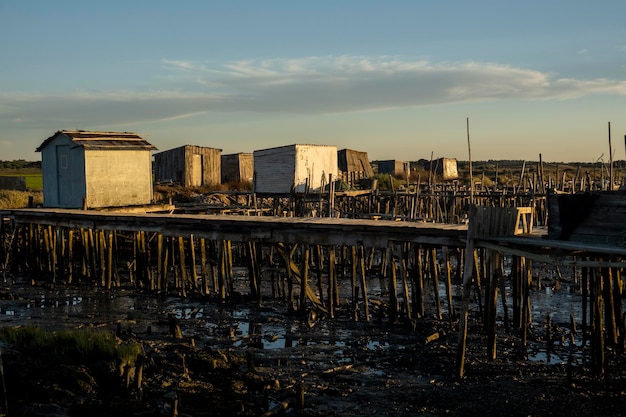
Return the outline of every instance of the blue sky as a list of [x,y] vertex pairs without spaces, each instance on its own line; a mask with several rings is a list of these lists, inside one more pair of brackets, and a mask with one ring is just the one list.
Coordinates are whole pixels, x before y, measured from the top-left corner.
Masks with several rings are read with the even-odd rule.
[[626,0],[438,1],[434,0],[274,1],[166,1],[152,0],[68,1],[4,0],[0,2],[0,160],[22,159],[40,160],[36,147],[57,130],[74,129],[138,132],[162,151],[187,144],[220,148],[226,154],[298,143],[326,144],[368,152],[370,159],[416,160],[433,156],[468,160],[467,121],[469,117],[472,160],[517,159],[552,162],[590,162],[609,159],[609,122],[615,160],[625,159],[626,114]]

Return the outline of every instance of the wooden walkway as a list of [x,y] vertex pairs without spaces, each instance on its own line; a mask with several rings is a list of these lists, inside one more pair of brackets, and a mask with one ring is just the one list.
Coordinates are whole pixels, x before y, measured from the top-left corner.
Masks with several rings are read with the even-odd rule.
[[[351,278],[351,309],[356,320],[371,320],[366,282],[368,251],[379,250],[379,275],[388,281],[388,315],[393,323],[401,315],[411,320],[425,316],[425,283],[431,281],[437,318],[443,319],[438,280],[444,277],[450,322],[459,312],[458,376],[463,376],[472,286],[484,293],[484,326],[488,333],[488,358],[495,359],[497,293],[506,278],[512,286],[512,326],[519,329],[524,347],[531,322],[529,301],[532,261],[573,268],[573,277],[579,275],[583,301],[583,335],[588,334],[595,349],[595,372],[604,373],[604,346],[614,349],[624,346],[623,271],[626,266],[626,246],[550,239],[547,228],[520,228],[520,213],[533,213],[531,208],[473,207],[469,225],[383,220],[318,217],[279,217],[230,215],[133,213],[52,209],[20,209],[0,211],[5,281],[10,255],[17,257],[17,265],[52,274],[52,284],[58,277],[99,283],[107,289],[120,284],[120,267],[114,262],[122,251],[133,258],[126,263],[130,282],[138,288],[160,292],[176,288],[183,297],[190,291],[204,295],[217,293],[222,300],[232,293],[232,242],[241,242],[250,272],[250,294],[260,299],[264,244],[271,247],[269,273],[273,295],[284,294],[291,310],[304,311],[307,305],[313,305],[333,318],[340,301],[338,278]],[[457,257],[457,274],[463,281],[462,305],[458,308],[453,305],[450,257]],[[277,265],[271,253],[278,253],[283,262],[288,290],[280,289],[275,274]],[[351,271],[337,264],[336,246],[343,246],[340,258],[348,257]],[[512,269],[505,274],[503,256],[511,256]],[[317,275],[318,288],[311,285],[309,274]],[[14,240],[21,242],[21,248],[15,249]],[[605,324],[600,319],[605,315],[610,316]],[[196,259],[196,251],[201,253],[200,263]],[[297,285],[300,299],[294,299]],[[118,232],[130,236],[117,237]]]
[[465,247],[467,226],[436,223],[317,217],[268,217],[225,215],[173,214],[138,214],[75,210],[46,209],[15,209],[0,212],[3,217],[12,219],[16,224],[34,224],[73,228],[80,228],[100,230],[157,232],[167,236],[192,235],[212,240],[251,241],[264,241],[274,243],[302,243],[326,245],[361,245],[386,247],[389,241],[410,242],[455,247]]

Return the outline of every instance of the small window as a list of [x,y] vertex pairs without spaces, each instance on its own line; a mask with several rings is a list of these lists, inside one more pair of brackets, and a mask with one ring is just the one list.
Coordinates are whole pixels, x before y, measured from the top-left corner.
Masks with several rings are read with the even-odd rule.
[[63,169],[67,169],[68,167],[68,159],[67,155],[60,155],[60,168]]

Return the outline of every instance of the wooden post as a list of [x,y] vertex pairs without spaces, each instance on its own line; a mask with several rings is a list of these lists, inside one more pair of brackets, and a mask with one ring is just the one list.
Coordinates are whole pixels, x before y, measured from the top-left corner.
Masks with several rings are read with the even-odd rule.
[[180,268],[180,288],[182,297],[186,297],[186,288],[187,278],[186,267],[185,250],[184,237],[180,236],[178,238],[179,266]]
[[353,320],[357,322],[359,317],[358,308],[358,298],[357,275],[357,250],[356,246],[351,246],[351,278],[352,298],[352,302]]
[[425,315],[424,294],[424,287],[423,260],[422,262],[423,251],[421,246],[416,244],[414,252],[415,263],[413,269],[413,297],[414,299],[413,304],[415,312],[414,317],[419,318],[423,317]]
[[450,255],[448,247],[444,245],[443,250],[445,265],[446,290],[446,293],[449,312],[449,321],[452,322],[454,314],[454,310],[452,296],[451,268],[450,259],[451,255]]
[[310,248],[308,244],[304,245],[304,250],[302,274],[300,278],[300,296],[299,309],[302,314],[306,311],[306,304],[307,294],[309,290],[308,285],[309,266],[310,256]]
[[249,285],[250,289],[251,296],[257,299],[260,299],[258,276],[258,263],[257,258],[256,243],[252,241],[247,242],[248,256]]
[[203,282],[203,288],[202,292],[204,296],[209,294],[209,272],[207,263],[206,242],[205,238],[200,238],[201,262],[201,275]]
[[486,308],[487,316],[486,324],[488,335],[488,359],[492,361],[496,358],[496,314],[498,285],[498,273],[497,268],[498,260],[498,256],[497,252],[488,249],[487,254],[487,287],[489,291]]
[[198,284],[198,277],[196,265],[196,260],[195,241],[194,236],[192,233],[189,238],[190,263],[191,283],[192,291],[199,291]]
[[611,122],[608,122],[608,130],[609,152],[609,186],[608,191],[613,191],[614,177],[613,157],[613,153],[611,141]]
[[389,278],[389,311],[390,319],[391,323],[394,323],[397,317],[398,309],[398,300],[396,291],[397,287],[396,264],[393,255],[394,245],[394,241],[389,241],[386,255],[389,272],[388,276]]
[[465,353],[467,341],[467,330],[469,314],[469,306],[471,290],[471,286],[474,269],[474,240],[473,236],[476,210],[475,206],[471,205],[470,212],[465,252],[465,262],[463,270],[463,282],[462,309],[460,314],[458,343],[457,350],[457,378],[463,378],[465,371]]
[[467,138],[468,146],[468,156],[470,184],[470,204],[474,205],[474,184],[472,168],[471,147],[470,138],[469,117],[468,117],[466,121]]
[[107,262],[106,273],[107,289],[110,289],[112,285],[113,269],[113,231],[106,231],[107,237]]
[[434,290],[434,296],[436,307],[438,321],[442,319],[442,315],[440,298],[439,293],[439,267],[437,261],[436,248],[432,247],[430,251],[430,269],[432,277]]
[[[71,284],[73,283],[73,244],[74,238],[73,233],[73,229],[68,229],[67,250],[67,265],[68,283]],[[1,219],[0,222],[1,224]]]
[[364,311],[366,322],[369,322],[370,318],[369,309],[368,297],[367,292],[366,273],[365,262],[365,248],[361,244],[359,251],[360,254],[359,259],[362,293],[363,295]]
[[105,234],[104,230],[98,230],[98,241],[100,266],[101,284],[104,288],[107,285],[106,280],[106,246]]
[[412,306],[410,301],[411,299],[409,290],[409,286],[408,282],[409,280],[407,268],[408,262],[408,243],[402,243],[401,246],[401,253],[399,265],[402,278],[403,290],[403,295],[405,307],[406,316],[408,320],[412,320]]
[[157,273],[156,286],[156,290],[160,292],[162,289],[164,272],[163,251],[163,234],[158,232],[157,237]]
[[328,268],[329,272],[328,289],[328,308],[331,319],[335,317],[336,299],[335,288],[336,290],[335,280],[336,282],[336,267],[335,250],[334,246],[329,246],[329,255]]

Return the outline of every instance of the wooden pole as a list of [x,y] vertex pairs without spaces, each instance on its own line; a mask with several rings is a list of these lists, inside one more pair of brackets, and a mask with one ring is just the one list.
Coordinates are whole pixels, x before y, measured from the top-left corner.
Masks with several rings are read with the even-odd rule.
[[396,289],[397,289],[397,284],[396,265],[393,254],[394,248],[394,242],[389,241],[386,255],[387,261],[387,266],[390,272],[388,276],[389,278],[389,311],[390,319],[391,323],[394,323],[396,319],[398,310],[398,301]]
[[609,186],[608,190],[613,191],[614,172],[613,167],[613,153],[611,141],[611,122],[608,122],[608,130],[609,152]]
[[304,250],[302,274],[300,278],[300,295],[299,310],[302,314],[306,311],[306,306],[307,292],[309,291],[308,284],[309,267],[310,255],[310,247],[307,243],[304,247]]
[[430,250],[430,269],[432,277],[434,290],[434,298],[436,306],[437,316],[438,320],[442,319],[441,303],[439,293],[439,266],[437,260],[436,248],[432,247]]
[[369,305],[367,291],[366,275],[365,260],[365,248],[361,244],[359,251],[359,260],[361,280],[361,284],[363,297],[365,319],[367,323],[370,319],[369,310]]
[[468,143],[468,150],[469,166],[470,188],[470,204],[474,204],[474,185],[473,176],[472,163],[471,150],[470,135],[470,131],[469,116],[466,120],[467,139]]
[[465,370],[465,354],[467,339],[467,330],[469,315],[469,306],[471,291],[471,286],[474,270],[474,248],[475,244],[473,235],[475,226],[476,210],[475,206],[471,205],[470,212],[465,251],[465,262],[463,268],[463,295],[462,310],[460,314],[459,329],[459,334],[457,350],[457,378],[463,378]]

